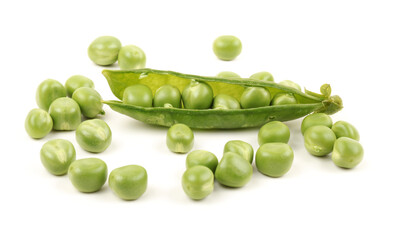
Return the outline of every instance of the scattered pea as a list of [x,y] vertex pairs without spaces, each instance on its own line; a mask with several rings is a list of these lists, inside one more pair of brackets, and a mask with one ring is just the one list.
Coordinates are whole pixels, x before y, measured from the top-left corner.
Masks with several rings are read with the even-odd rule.
[[100,159],[96,158],[86,158],[84,159],[77,160],[71,163],[68,170],[68,175],[71,182],[75,188],[81,192],[88,193],[95,192],[101,189],[105,183],[107,178],[107,166],[105,162]]
[[144,68],[146,64],[146,56],[143,50],[138,47],[134,45],[128,45],[122,47],[119,52],[118,61],[119,66],[121,70],[128,70]]
[[81,112],[85,117],[90,118],[95,118],[98,114],[104,115],[105,113],[103,110],[103,105],[101,96],[97,91],[92,88],[88,87],[80,87],[73,92],[72,99],[77,102],[81,110]]
[[324,156],[332,152],[334,144],[336,140],[336,137],[333,131],[329,128],[325,126],[319,125],[317,126],[313,126],[307,129],[304,134],[304,144],[306,148],[309,153],[315,156]]
[[234,59],[240,54],[242,49],[242,45],[241,41],[237,37],[228,35],[224,35],[222,36],[221,36],[216,39],[215,40],[213,44],[213,50],[215,54],[218,58],[222,60],[229,61]]
[[226,152],[223,156],[216,169],[215,173],[215,177],[217,181],[223,185],[230,187],[241,187],[247,184],[250,180],[252,176],[253,169],[250,163],[238,154],[231,152]]
[[264,144],[257,150],[256,157],[256,166],[259,171],[264,174],[271,177],[280,177],[287,173],[290,169],[292,165],[294,154],[292,148],[288,144],[279,142],[274,142],[272,143],[268,143]]
[[74,75],[67,79],[65,86],[67,93],[68,96],[71,97],[76,89],[83,87],[94,88],[94,82],[90,79],[84,76],[80,75]]
[[258,72],[251,75],[250,78],[252,79],[264,81],[274,82],[274,79],[271,73],[264,71],[260,72]]
[[217,77],[224,78],[240,78],[240,75],[237,74],[233,72],[229,71],[224,71],[219,73],[218,72]]
[[124,200],[135,200],[142,196],[146,192],[148,182],[148,178],[146,170],[142,167],[138,165],[128,165],[115,169],[110,173],[108,182],[109,186],[116,195],[120,198]]
[[254,152],[254,151],[252,147],[249,143],[239,140],[231,140],[226,143],[224,147],[224,154],[228,152],[232,152],[238,154],[251,164],[253,162]]
[[337,122],[333,124],[332,129],[335,134],[337,138],[344,137],[346,137],[359,141],[360,137],[360,136],[356,128],[351,124],[347,122],[343,121],[337,121]]
[[324,113],[314,113],[305,117],[302,122],[301,127],[301,131],[304,136],[305,131],[310,127],[320,125],[325,126],[329,128],[331,128],[333,123],[331,117],[328,115]]
[[166,140],[167,147],[173,152],[178,153],[185,153],[189,152],[192,148],[194,143],[194,136],[193,132],[187,125],[183,124],[175,124],[169,128],[167,133]]
[[214,175],[212,171],[207,167],[201,165],[197,165],[187,169],[184,173],[182,177],[182,186],[185,193],[192,199],[196,200],[200,200],[206,197],[213,191],[214,187]]
[[262,145],[266,143],[277,142],[288,143],[290,136],[290,131],[287,125],[279,121],[272,121],[262,126],[259,131],[258,136],[258,141],[259,145]]
[[186,160],[186,167],[187,169],[197,165],[201,165],[207,167],[214,173],[218,164],[218,160],[216,156],[212,153],[208,151],[204,150],[194,150],[187,155]]
[[75,130],[81,122],[81,113],[80,108],[77,102],[70,98],[66,97],[62,97],[55,100],[51,105],[49,109],[49,113],[53,120],[53,129],[58,130]]
[[36,139],[39,139],[44,137],[52,130],[53,126],[53,122],[51,116],[45,111],[41,109],[35,108],[37,109],[32,109],[28,114],[25,120],[25,129],[29,136]]
[[51,79],[48,79],[41,82],[36,91],[36,100],[38,107],[46,111],[48,111],[49,108],[52,102],[58,98],[65,97],[67,95],[65,87],[59,82],[55,80]]
[[92,120],[87,120],[81,123],[76,130],[76,139],[79,145],[85,150],[89,152],[99,153],[104,151],[108,148],[111,143],[112,137],[111,129],[109,127],[106,122],[100,119],[90,119]]
[[89,45],[88,50],[88,55],[89,57],[95,64],[105,66],[110,65],[116,62],[117,61],[119,52],[121,47],[121,43],[117,38],[110,36],[102,36],[97,38]]
[[51,174],[56,175],[62,175],[66,174],[70,165],[76,158],[76,153],[73,145],[70,141],[62,139],[55,139],[47,142],[42,146],[40,153],[40,158],[43,165]]
[[332,159],[335,165],[336,165],[343,168],[353,168],[355,167],[362,161],[363,157],[363,148],[361,144],[356,140],[346,137],[339,137],[335,142],[332,155]]

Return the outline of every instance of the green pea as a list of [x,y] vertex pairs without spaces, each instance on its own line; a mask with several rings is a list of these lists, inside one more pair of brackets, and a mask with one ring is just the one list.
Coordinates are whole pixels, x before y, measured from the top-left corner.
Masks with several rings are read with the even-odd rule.
[[169,128],[167,133],[166,140],[167,147],[173,152],[178,153],[185,153],[189,152],[192,148],[194,143],[194,136],[193,132],[187,125],[183,124],[175,124]]
[[314,113],[305,117],[302,122],[301,127],[301,131],[304,136],[305,131],[310,127],[320,125],[325,126],[329,128],[331,128],[333,123],[331,117],[328,115],[324,113]]
[[103,110],[103,105],[101,96],[97,91],[92,88],[86,87],[81,87],[77,89],[76,90],[72,95],[72,99],[76,101],[80,107],[81,111],[81,112],[85,117],[90,118],[94,118],[98,115],[100,114],[104,115],[105,113]]
[[249,143],[239,140],[231,140],[226,143],[224,147],[224,154],[228,152],[232,152],[238,154],[251,164],[253,162],[254,152],[253,148],[252,147]]
[[274,142],[272,143],[268,143],[264,144],[257,150],[255,163],[258,170],[259,171],[264,174],[271,177],[280,177],[287,173],[290,169],[292,165],[294,154],[292,148],[288,144],[279,142]]
[[115,169],[110,173],[108,182],[109,186],[116,195],[120,198],[124,200],[135,200],[142,196],[145,192],[147,188],[148,178],[146,170],[142,166],[136,165],[128,165]]
[[95,64],[105,66],[110,65],[116,62],[117,61],[119,52],[121,48],[121,43],[117,38],[110,36],[102,36],[97,38],[89,45],[88,50],[88,55],[89,57]]
[[76,153],[73,145],[70,141],[62,139],[56,139],[46,142],[42,147],[40,153],[40,158],[43,165],[51,174],[59,176],[66,174],[70,165],[76,158]]
[[271,102],[271,105],[282,105],[297,104],[297,101],[293,94],[287,93],[277,93],[273,98]]
[[336,142],[336,137],[333,131],[329,128],[325,126],[317,125],[319,126],[313,126],[307,129],[304,134],[304,144],[306,148],[309,153],[315,156],[324,156],[332,152],[334,144],[335,140]]
[[213,91],[211,87],[206,83],[192,80],[189,85],[187,85],[184,89],[182,93],[182,97],[183,103],[185,108],[190,109],[206,109],[210,108],[211,105],[213,100]]
[[28,114],[25,120],[25,129],[29,136],[36,139],[42,138],[44,137],[52,130],[53,126],[53,122],[51,117],[46,111],[36,108],[38,109],[32,109]]
[[242,108],[256,108],[260,107],[267,106],[270,104],[270,93],[266,88],[262,87],[249,87],[244,90],[244,91],[241,97],[240,102]]
[[93,119],[91,120],[87,120],[81,123],[78,127],[76,131],[76,139],[79,145],[85,150],[89,152],[99,153],[104,151],[108,148],[111,143],[112,137],[111,129],[106,122],[100,119]]
[[282,85],[296,89],[300,91],[302,90],[300,86],[301,85],[299,85],[296,83],[290,80],[285,80],[278,83],[281,85]]
[[241,107],[239,101],[235,98],[231,96],[224,94],[219,94],[214,97],[212,108],[215,109],[241,109]]
[[121,70],[128,70],[144,68],[146,64],[146,56],[143,50],[138,47],[134,45],[128,45],[122,47],[119,52],[118,61],[119,66]]
[[49,108],[51,104],[55,99],[63,97],[66,97],[66,90],[64,86],[59,82],[55,80],[51,79],[48,79],[41,82],[36,91],[36,100],[38,107],[46,111],[48,111]]
[[192,199],[196,200],[200,200],[206,197],[213,191],[214,187],[214,175],[212,171],[207,167],[201,165],[197,165],[187,169],[184,173],[182,177],[182,186],[185,193]]
[[360,136],[356,128],[351,124],[347,122],[343,121],[337,121],[337,122],[333,124],[332,129],[335,134],[337,138],[344,137],[346,137],[359,141],[360,137]]
[[68,170],[68,175],[71,182],[75,188],[81,192],[88,193],[95,192],[101,189],[105,183],[107,178],[107,166],[105,162],[100,159],[96,158],[85,158],[72,162]]
[[274,79],[271,73],[264,71],[260,72],[258,72],[251,75],[250,78],[252,79],[265,81],[274,82]]
[[332,155],[332,159],[335,164],[336,165],[343,168],[353,168],[355,167],[362,161],[364,152],[363,153],[363,148],[361,144],[356,140],[346,137],[339,137],[335,142]]
[[234,59],[240,54],[242,49],[242,45],[241,41],[237,37],[228,35],[223,35],[225,36],[221,36],[216,39],[215,40],[213,44],[213,50],[215,54],[219,59],[229,61]]
[[70,98],[63,97],[55,100],[51,105],[49,109],[49,113],[53,120],[53,129],[58,130],[75,130],[81,122],[81,113],[80,108],[77,102]]
[[84,76],[80,75],[74,75],[67,79],[65,86],[67,93],[68,96],[71,97],[76,89],[83,87],[95,88],[94,87],[94,82],[90,79]]
[[201,165],[207,167],[214,173],[218,164],[218,160],[216,156],[212,153],[208,151],[202,150],[194,150],[187,155],[186,160],[186,167],[187,169],[197,165]]
[[239,78],[241,77],[237,74],[233,72],[229,71],[224,71],[219,73],[218,72],[217,77],[222,78]]
[[263,145],[263,144],[275,142],[288,143],[290,136],[290,131],[287,125],[279,121],[272,121],[262,126],[258,134],[258,141],[259,145]]
[[152,107],[153,101],[153,97],[151,89],[147,86],[142,84],[137,84],[130,86],[125,89],[123,95],[123,103],[125,104],[138,106],[145,107]]
[[215,173],[215,177],[217,181],[223,185],[230,187],[241,187],[248,183],[252,176],[253,170],[251,164],[240,155],[232,152],[226,152],[223,156],[216,169]]
[[181,94],[178,88],[171,85],[164,85],[157,89],[157,90],[154,96],[154,100],[153,101],[154,107],[165,107],[165,104],[171,104],[169,105],[175,108],[181,108]]

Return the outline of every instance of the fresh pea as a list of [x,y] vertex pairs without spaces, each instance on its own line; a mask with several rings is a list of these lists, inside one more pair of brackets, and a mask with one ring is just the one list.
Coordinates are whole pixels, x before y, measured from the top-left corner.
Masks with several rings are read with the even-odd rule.
[[76,101],[80,107],[81,111],[81,112],[85,117],[90,118],[95,118],[98,114],[104,115],[105,113],[103,110],[103,105],[101,96],[97,91],[92,88],[86,87],[81,87],[75,90],[72,96],[72,99]]
[[224,154],[228,152],[232,152],[238,154],[251,164],[253,162],[254,152],[253,148],[252,147],[249,143],[239,140],[231,140],[226,143],[224,147]]
[[363,148],[361,144],[356,140],[346,137],[339,137],[335,142],[332,155],[332,159],[335,164],[336,165],[343,168],[353,168],[355,167],[362,161],[363,157]]
[[67,95],[65,87],[59,82],[55,80],[51,79],[48,79],[41,82],[36,91],[36,100],[38,107],[46,111],[48,111],[49,108],[52,102],[58,98],[65,97]]
[[221,36],[216,39],[215,40],[213,44],[213,50],[215,54],[218,58],[222,60],[229,61],[234,59],[240,54],[242,49],[242,45],[241,41],[237,37],[228,35],[223,35],[225,36]]
[[208,151],[202,150],[194,150],[187,155],[186,160],[186,167],[187,169],[197,165],[201,165],[207,167],[214,173],[218,164],[218,160],[216,156],[212,153]]
[[153,103],[154,107],[165,107],[165,104],[170,104],[171,107],[177,108],[181,108],[181,94],[178,88],[171,85],[166,84],[157,89],[155,93]]
[[35,108],[37,109],[32,109],[28,114],[25,120],[25,129],[29,136],[36,139],[42,138],[44,137],[52,130],[53,126],[53,122],[51,116],[45,111],[41,109]]
[[331,117],[324,113],[314,113],[305,117],[302,122],[301,127],[301,131],[304,136],[305,131],[310,127],[320,125],[325,126],[329,128],[331,128],[333,123]]
[[67,79],[65,86],[67,93],[68,96],[71,97],[76,89],[83,87],[94,88],[94,82],[90,79],[84,76],[80,75],[74,75]]
[[324,156],[332,152],[334,144],[336,140],[336,137],[333,131],[329,128],[325,126],[317,125],[319,126],[313,126],[307,129],[304,134],[304,144],[306,148],[309,153],[315,156]]
[[107,178],[107,166],[105,162],[100,159],[96,158],[86,158],[84,159],[77,160],[71,163],[68,170],[68,175],[71,182],[75,188],[81,192],[88,193],[95,192],[101,189],[105,183]]
[[182,97],[183,103],[185,108],[190,109],[205,109],[210,108],[211,105],[213,100],[213,91],[211,87],[206,83],[192,80],[189,85],[187,85],[184,89],[182,93]]
[[271,102],[271,105],[284,105],[297,104],[297,101],[293,94],[287,93],[277,93],[273,98]]
[[264,174],[271,177],[280,177],[287,173],[290,169],[292,165],[294,154],[292,148],[288,144],[279,142],[274,142],[270,143],[263,144],[257,151],[255,164],[256,163],[257,170]]
[[128,45],[122,47],[119,52],[118,61],[119,66],[121,70],[128,70],[135,69],[144,68],[146,64],[146,56],[143,50],[138,47],[134,45]]
[[90,119],[92,120],[87,120],[81,123],[76,130],[76,139],[79,145],[85,150],[89,152],[99,153],[104,151],[108,148],[111,143],[112,137],[111,129],[106,122],[100,119]]
[[264,71],[260,72],[258,72],[251,75],[250,78],[252,79],[259,80],[263,81],[274,82],[274,79],[271,73]]
[[218,72],[217,77],[222,78],[240,78],[240,75],[237,74],[233,72],[229,71],[224,71],[219,73]]
[[248,183],[252,176],[253,170],[251,165],[249,161],[245,160],[241,155],[231,152],[226,152],[223,156],[216,169],[215,173],[215,177],[217,181],[223,185],[230,187],[241,187]]
[[110,36],[102,36],[97,38],[89,45],[88,50],[88,55],[89,57],[95,64],[105,66],[110,65],[116,62],[117,61],[119,52],[121,47],[121,43],[117,38]]
[[277,142],[288,143],[290,136],[290,131],[287,125],[279,121],[272,121],[262,126],[259,131],[258,136],[258,141],[259,145],[262,145],[266,143]]
[[262,87],[249,87],[244,90],[244,91],[240,99],[240,103],[243,109],[244,108],[255,108],[267,106],[270,104],[270,93],[266,88]]
[[278,83],[281,85],[285,85],[283,86],[291,87],[300,91],[302,90],[300,86],[301,85],[299,85],[296,83],[290,80],[285,80]]
[[115,169],[110,173],[108,182],[109,186],[116,195],[120,198],[124,200],[135,200],[142,196],[145,192],[147,188],[148,178],[146,170],[142,166],[136,165],[128,165]]
[[123,103],[128,105],[132,105],[146,107],[152,107],[153,101],[153,97],[151,89],[147,86],[142,84],[136,84],[126,88],[124,91],[123,98]]
[[53,120],[53,129],[58,130],[75,130],[81,122],[81,113],[80,108],[77,102],[70,98],[66,97],[62,97],[55,100],[51,105],[49,109],[49,113]]
[[197,165],[187,169],[184,173],[182,177],[182,186],[185,193],[192,199],[196,200],[200,200],[206,197],[213,191],[214,187],[214,175],[212,171],[207,167],[201,165]]
[[187,125],[183,124],[174,124],[173,126],[169,128],[167,133],[166,140],[167,147],[173,152],[178,153],[185,153],[189,152],[192,148],[194,143],[194,135],[192,131]]
[[344,137],[346,137],[359,141],[360,137],[360,136],[356,128],[351,124],[347,122],[343,121],[337,121],[337,122],[333,124],[332,129],[335,134],[337,138]]
[[214,97],[212,108],[215,109],[241,109],[241,107],[239,101],[235,98],[231,96],[224,94],[218,94],[218,95]]
[[57,176],[66,174],[70,165],[76,158],[76,153],[73,145],[70,141],[62,139],[54,139],[45,143],[42,147],[40,153],[40,158],[43,165],[50,173]]

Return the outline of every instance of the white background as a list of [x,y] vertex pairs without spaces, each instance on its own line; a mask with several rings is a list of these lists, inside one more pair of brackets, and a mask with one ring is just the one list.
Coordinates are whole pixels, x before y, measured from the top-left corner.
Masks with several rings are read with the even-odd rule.
[[[388,115],[392,109],[391,93],[393,77],[393,13],[388,1],[194,1],[68,1],[61,3],[54,1],[2,1],[0,5],[1,131],[1,170],[0,239],[9,239],[163,239],[392,239],[393,190],[392,123]],[[331,117],[334,121],[345,120],[358,127],[365,152],[363,162],[353,170],[344,170],[335,166],[330,159],[313,157],[306,152],[300,130],[301,119],[287,123],[291,130],[290,144],[296,153],[292,168],[283,178],[273,179],[260,174],[254,166],[254,174],[248,185],[238,189],[228,189],[216,183],[214,192],[202,201],[191,201],[181,189],[181,177],[185,169],[185,155],[172,154],[165,145],[166,128],[150,126],[119,114],[105,106],[106,115],[102,117],[111,127],[113,134],[112,145],[102,154],[87,153],[78,146],[73,132],[53,132],[41,140],[31,140],[24,130],[24,120],[28,112],[35,107],[35,89],[46,78],[56,79],[63,83],[73,74],[82,74],[94,80],[97,89],[105,99],[115,99],[101,73],[103,68],[93,64],[87,56],[87,48],[91,41],[102,35],[113,35],[120,39],[123,45],[134,44],[142,48],[147,56],[147,67],[210,76],[225,70],[233,71],[245,78],[258,71],[270,71],[277,81],[289,79],[316,92],[323,83],[330,83],[334,94],[341,95],[345,109]],[[64,138],[74,143],[78,158],[98,157],[106,161],[109,170],[128,164],[139,164],[147,169],[149,180],[148,190],[139,200],[129,202],[118,199],[106,185],[96,194],[83,194],[74,189],[67,176],[57,177],[50,175],[41,165],[39,154],[42,144],[53,138]],[[229,140],[238,139],[248,142],[257,150],[257,128],[244,130],[212,131],[195,131],[195,149],[209,150],[221,158],[224,144]],[[243,51],[236,60],[229,62],[219,61],[212,52],[212,43],[216,37],[224,34],[235,35],[243,41]]]

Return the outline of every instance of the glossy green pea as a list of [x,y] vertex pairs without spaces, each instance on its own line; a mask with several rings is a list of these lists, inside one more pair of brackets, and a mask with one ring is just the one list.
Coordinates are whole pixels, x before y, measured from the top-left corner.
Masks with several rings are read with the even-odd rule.
[[52,102],[58,98],[65,97],[67,95],[65,87],[59,82],[55,80],[51,79],[48,79],[41,82],[36,91],[36,100],[38,107],[46,111],[48,111],[49,108]]
[[68,96],[71,97],[76,89],[83,87],[95,88],[94,87],[94,82],[90,79],[84,76],[80,75],[74,75],[67,79],[65,86],[67,93]]
[[258,136],[258,141],[259,145],[263,145],[263,144],[275,142],[288,143],[290,136],[290,131],[287,125],[279,121],[272,121],[262,126],[259,131]]
[[300,91],[302,90],[300,86],[301,85],[299,85],[296,83],[290,80],[285,80],[278,83],[281,85],[282,85],[286,86],[291,87]]
[[196,200],[200,200],[206,197],[213,191],[214,187],[214,175],[212,171],[207,167],[201,165],[197,165],[187,169],[184,173],[182,177],[182,186],[185,193],[192,199]]
[[333,123],[331,117],[328,115],[324,113],[314,113],[305,117],[302,122],[301,127],[301,131],[304,136],[305,131],[310,127],[320,125],[325,126],[329,128],[331,128]]
[[296,99],[292,94],[286,93],[277,93],[273,98],[271,102],[271,105],[284,105],[297,104],[297,100]]
[[51,117],[46,111],[36,108],[38,109],[32,109],[28,114],[25,120],[25,129],[29,136],[36,139],[42,138],[44,137],[52,130],[53,126],[53,122]]
[[43,145],[40,151],[40,158],[43,165],[46,169],[48,171],[52,174],[58,176],[66,174],[70,165],[76,158],[76,153],[73,145],[70,141],[62,139],[55,139],[47,142]]
[[181,94],[178,88],[167,84],[168,85],[164,85],[157,89],[156,94],[155,92],[153,103],[154,107],[165,107],[166,103],[171,105],[166,105],[176,108],[181,108]]
[[144,68],[146,64],[146,56],[143,50],[138,47],[134,45],[128,45],[122,47],[119,52],[118,61],[119,66],[121,70],[128,70],[135,69]]
[[121,43],[117,38],[110,36],[102,36],[97,38],[89,45],[88,50],[88,55],[89,57],[95,64],[105,66],[110,65],[116,62],[117,61],[119,52],[121,48]]
[[240,54],[242,49],[242,45],[241,41],[237,37],[228,35],[223,35],[225,36],[221,36],[216,39],[215,40],[213,44],[213,50],[215,54],[219,59],[229,61],[234,59]]
[[240,75],[237,74],[233,72],[229,71],[225,71],[218,73],[216,76],[220,78],[240,78]]
[[224,147],[224,154],[228,152],[232,152],[238,154],[251,164],[253,162],[254,152],[253,148],[252,147],[249,143],[239,140],[231,140],[226,143]]
[[85,150],[89,152],[99,153],[104,151],[108,148],[111,143],[112,137],[111,129],[106,122],[100,119],[90,119],[92,120],[87,120],[81,123],[78,127],[76,131],[76,139],[79,145]]
[[183,124],[175,124],[169,128],[167,133],[166,140],[167,147],[173,152],[178,153],[185,153],[189,152],[192,148],[194,143],[194,136],[193,132],[187,125]]
[[253,170],[251,165],[249,161],[245,160],[243,157],[238,154],[231,152],[226,152],[223,156],[216,169],[215,173],[215,177],[217,181],[223,185],[230,187],[241,187],[248,183],[252,176]]
[[317,126],[313,126],[307,129],[304,134],[304,144],[306,148],[309,153],[315,156],[324,156],[332,152],[334,144],[336,140],[336,137],[333,131],[329,128],[325,126],[319,125]]
[[145,192],[147,188],[148,180],[148,176],[146,170],[142,166],[136,165],[128,165],[115,169],[110,173],[108,182],[109,186],[116,195],[120,198],[124,200],[135,200],[142,196]]
[[187,85],[184,89],[182,93],[182,97],[183,103],[185,108],[190,109],[206,109],[210,108],[211,105],[213,100],[213,91],[211,87],[206,83],[192,80],[189,85]]
[[153,97],[151,89],[147,86],[142,84],[136,84],[126,88],[124,91],[123,98],[123,103],[125,104],[138,106],[145,107],[152,107],[153,101]]
[[105,183],[107,178],[107,172],[108,172],[106,163],[100,159],[96,158],[87,158],[83,159],[77,160],[71,163],[68,170],[68,175],[71,182],[75,188],[81,192],[88,193],[95,192],[101,189]]
[[262,87],[249,87],[244,90],[244,91],[240,99],[240,103],[243,109],[244,108],[256,108],[260,107],[267,106],[270,104],[270,93],[266,88]]
[[77,89],[76,90],[72,95],[72,99],[76,101],[80,107],[81,111],[81,112],[85,117],[90,118],[95,118],[98,114],[104,115],[105,113],[103,110],[103,105],[101,96],[97,91],[92,88],[86,87],[81,87]]
[[260,72],[258,72],[251,75],[250,78],[252,79],[266,81],[270,82],[274,82],[274,78],[271,73],[264,71]]
[[215,109],[241,109],[241,107],[239,101],[235,98],[231,96],[224,94],[219,94],[214,97],[212,108]]
[[345,137],[339,137],[335,142],[332,155],[332,159],[335,164],[336,165],[343,168],[353,168],[355,167],[362,161],[364,152],[363,151],[363,147],[358,141],[351,138]]
[[337,122],[333,124],[332,129],[335,134],[337,138],[344,137],[346,137],[359,141],[360,137],[360,136],[356,128],[351,124],[347,122],[343,121],[337,121]]
[[287,173],[290,169],[292,165],[294,154],[292,148],[286,143],[275,142],[273,143],[268,143],[264,144],[257,150],[256,157],[256,166],[259,171],[264,174],[271,177],[280,177]]
[[208,151],[202,150],[194,150],[187,155],[186,160],[186,167],[187,169],[197,165],[201,165],[207,167],[214,173],[218,164],[218,160],[216,156],[212,153]]
[[62,97],[55,100],[51,105],[49,109],[49,113],[53,120],[53,129],[58,130],[74,130],[78,127],[81,122],[81,113],[80,108],[77,102],[70,98],[66,97]]

